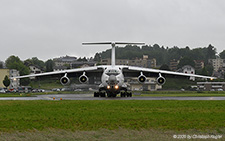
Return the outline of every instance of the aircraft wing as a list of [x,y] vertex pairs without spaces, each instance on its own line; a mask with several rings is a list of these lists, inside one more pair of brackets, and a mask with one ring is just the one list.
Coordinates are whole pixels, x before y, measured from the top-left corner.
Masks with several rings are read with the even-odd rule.
[[102,68],[103,70],[104,66],[93,66],[95,67],[90,67],[82,68],[72,69],[60,71],[49,72],[37,74],[24,75],[24,76],[11,77],[10,79],[19,79],[23,78],[36,77],[47,76],[56,75],[60,75],[68,73],[67,74],[73,73],[86,72],[102,72]]
[[148,73],[159,74],[159,73],[163,75],[173,75],[178,76],[193,77],[201,78],[210,79],[216,79],[216,77],[206,76],[193,74],[189,74],[177,72],[162,70],[148,68],[144,68],[131,66],[125,66],[127,67],[123,67],[123,72],[126,73],[139,72]]

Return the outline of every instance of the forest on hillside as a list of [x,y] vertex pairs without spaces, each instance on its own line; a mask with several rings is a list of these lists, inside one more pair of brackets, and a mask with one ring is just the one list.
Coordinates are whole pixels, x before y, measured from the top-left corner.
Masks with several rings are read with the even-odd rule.
[[[142,58],[143,55],[148,55],[149,59],[155,58],[157,61],[157,65],[169,64],[169,61],[173,59],[180,60],[183,58],[187,58],[193,60],[200,60],[204,61],[205,64],[208,64],[208,59],[212,59],[216,58],[216,48],[210,44],[206,47],[202,47],[190,49],[190,47],[180,48],[176,46],[170,48],[162,46],[161,47],[157,44],[152,45],[154,46],[149,45],[141,46],[143,47],[137,46],[128,45],[124,47],[116,47],[116,58],[119,59],[129,59]],[[111,56],[111,49],[108,49],[108,50],[100,52],[101,53],[96,53],[94,59],[95,61],[99,61],[101,59],[110,58]],[[225,51],[224,51],[219,54],[222,58],[225,58]]]

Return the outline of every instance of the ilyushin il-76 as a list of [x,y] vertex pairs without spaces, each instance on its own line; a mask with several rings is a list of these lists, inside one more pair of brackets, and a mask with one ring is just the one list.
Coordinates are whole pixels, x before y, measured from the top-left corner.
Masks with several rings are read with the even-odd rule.
[[143,84],[146,83],[147,77],[156,77],[156,81],[154,82],[158,84],[158,85],[162,85],[166,82],[165,75],[169,75],[189,77],[195,77],[207,79],[215,79],[215,77],[191,74],[175,72],[171,71],[162,70],[147,68],[123,65],[116,65],[115,54],[116,45],[144,45],[144,43],[136,43],[116,42],[101,42],[97,43],[82,43],[82,45],[104,45],[108,44],[112,46],[111,57],[111,65],[102,65],[90,67],[83,68],[71,69],[60,71],[41,73],[15,77],[11,78],[12,79],[20,79],[30,77],[43,77],[48,76],[61,75],[60,81],[62,85],[69,85],[70,83],[70,78],[72,77],[76,77],[78,78],[80,83],[88,83],[89,81],[89,77],[92,76],[97,76],[101,77],[97,92],[94,92],[94,97],[116,97],[119,93],[121,97],[130,97],[132,96],[132,92],[128,90],[127,82],[126,84],[125,81],[125,77],[136,77],[138,82]]

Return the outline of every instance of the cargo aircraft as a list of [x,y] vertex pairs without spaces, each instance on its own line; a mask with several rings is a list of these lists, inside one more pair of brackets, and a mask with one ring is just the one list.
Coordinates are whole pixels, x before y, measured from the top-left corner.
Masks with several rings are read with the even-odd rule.
[[195,77],[207,79],[211,79],[209,80],[215,79],[215,77],[191,74],[168,71],[155,69],[138,67],[132,66],[120,65],[116,65],[115,56],[115,51],[116,45],[144,45],[144,43],[138,43],[116,42],[99,42],[97,43],[82,43],[82,45],[108,45],[108,44],[112,46],[111,57],[111,65],[104,65],[82,68],[72,69],[60,71],[42,73],[38,74],[25,75],[25,76],[12,77],[11,79],[18,79],[30,77],[44,77],[48,76],[61,75],[60,81],[62,85],[69,85],[70,83],[70,78],[72,77],[76,77],[79,79],[80,83],[88,83],[89,81],[89,77],[92,76],[97,76],[101,77],[101,82],[99,86],[98,92],[94,92],[94,97],[116,97],[118,93],[122,97],[131,97],[132,93],[128,91],[128,87],[126,83],[124,78],[127,77],[136,77],[138,82],[143,84],[147,81],[147,77],[156,77],[156,83],[159,85],[163,85],[166,81],[165,77],[166,75],[170,75],[188,77]]

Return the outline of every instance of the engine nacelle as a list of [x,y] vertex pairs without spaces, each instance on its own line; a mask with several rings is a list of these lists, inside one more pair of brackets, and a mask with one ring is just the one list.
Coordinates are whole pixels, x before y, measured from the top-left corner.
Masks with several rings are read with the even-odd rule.
[[138,80],[140,83],[144,83],[147,79],[145,75],[141,74],[138,78]]
[[87,83],[89,79],[88,78],[85,74],[85,71],[79,78],[80,83]]
[[70,80],[66,75],[64,76],[60,79],[60,81],[62,85],[66,85],[70,84]]
[[163,76],[159,76],[156,80],[156,81],[158,85],[162,85],[165,84],[166,80]]

